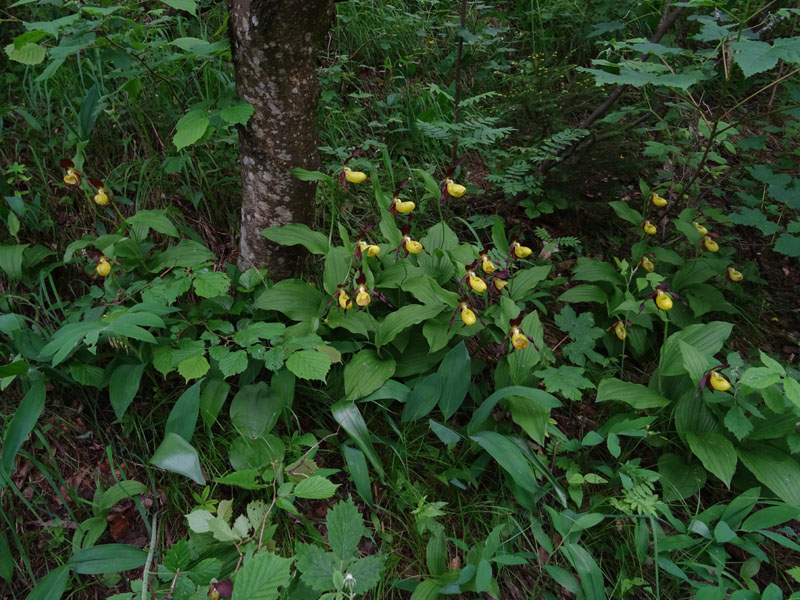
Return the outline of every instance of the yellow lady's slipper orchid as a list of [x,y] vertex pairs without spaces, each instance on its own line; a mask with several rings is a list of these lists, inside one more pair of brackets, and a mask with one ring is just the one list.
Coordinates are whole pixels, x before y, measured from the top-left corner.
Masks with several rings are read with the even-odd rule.
[[497,277],[496,277],[494,278],[493,279],[493,284],[495,288],[498,292],[502,291],[508,284],[508,281]]
[[641,265],[643,269],[649,273],[652,273],[654,270],[654,265],[652,261],[647,257],[646,256],[641,259]]
[[411,254],[419,254],[423,249],[423,245],[419,242],[410,238],[407,238],[404,243],[405,249]]
[[731,281],[738,282],[743,281],[743,274],[734,268],[732,267],[728,267],[727,272],[728,277]]
[[371,296],[366,287],[362,285],[357,288],[356,303],[358,306],[365,307],[370,304],[371,300]]
[[76,170],[72,168],[68,168],[63,178],[64,183],[68,185],[78,185],[80,182],[80,177]]
[[401,201],[397,198],[394,198],[393,202],[395,210],[399,213],[403,214],[407,214],[413,211],[416,205],[413,201]]
[[625,325],[622,321],[619,321],[615,324],[614,329],[615,333],[618,338],[623,341],[627,338],[627,331]]
[[703,244],[706,249],[711,252],[719,252],[719,247],[718,243],[708,236],[703,237]]
[[730,390],[731,386],[730,382],[716,371],[711,371],[709,378],[709,382],[712,388],[718,391],[725,391]]
[[93,198],[94,202],[101,206],[106,206],[109,202],[109,197],[105,189],[102,187],[97,190],[97,192]]
[[353,305],[352,300],[348,294],[343,289],[339,291],[338,298],[338,303],[340,307],[344,310],[350,309]]
[[455,197],[459,197],[463,196],[466,192],[465,186],[455,183],[452,179],[447,179],[446,184],[447,191],[449,195]]
[[513,242],[511,245],[511,249],[513,250],[515,255],[519,258],[526,258],[532,254],[532,249],[526,246],[521,245],[519,242]]
[[646,234],[651,235],[655,235],[657,232],[657,227],[648,220],[646,220],[643,225],[643,229]]
[[96,266],[96,272],[100,277],[105,277],[109,275],[111,271],[111,265],[109,261],[104,257],[99,259],[99,260]]
[[673,302],[671,297],[666,293],[660,290],[659,290],[656,297],[655,302],[659,309],[666,311],[670,310],[673,306]]
[[475,313],[469,308],[462,304],[461,317],[462,320],[465,325],[470,326],[475,324],[477,320]]
[[697,222],[692,222],[693,225],[696,229],[700,235],[706,236],[708,233],[708,231],[706,227],[702,225]]
[[481,255],[481,266],[483,271],[487,274],[493,274],[496,270],[496,265],[490,260],[488,256],[484,254],[485,255]]
[[515,327],[511,331],[511,343],[514,348],[518,350],[524,350],[528,345],[528,338],[520,329]]
[[369,257],[374,257],[380,254],[381,248],[376,245],[372,245],[367,243],[363,241],[359,241],[359,247],[363,256],[365,254]]
[[485,281],[479,277],[472,271],[467,271],[468,279],[470,287],[476,292],[481,293],[485,292],[487,288]]
[[366,173],[359,171],[353,171],[348,167],[344,167],[345,178],[348,182],[356,184],[362,183],[367,177]]
[[668,201],[664,198],[660,196],[657,192],[652,192],[650,199],[653,205],[659,207],[663,207],[667,205]]

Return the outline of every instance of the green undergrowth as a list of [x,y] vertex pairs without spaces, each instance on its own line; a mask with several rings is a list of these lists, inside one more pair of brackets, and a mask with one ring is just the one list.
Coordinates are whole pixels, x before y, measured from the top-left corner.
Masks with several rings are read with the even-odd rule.
[[[318,182],[318,223],[267,228],[261,235],[307,259],[298,277],[275,282],[264,269],[239,269],[230,247],[237,228],[236,126],[245,125],[253,108],[236,98],[222,4],[189,0],[98,5],[21,1],[6,22],[0,192],[0,381],[3,439],[0,457],[0,580],[8,598],[216,599],[495,598],[697,598],[701,600],[796,598],[800,580],[800,373],[797,369],[798,181],[794,168],[797,131],[797,11],[758,2],[670,2],[681,14],[659,43],[647,42],[664,14],[664,2],[467,2],[463,29],[457,2],[339,1],[330,44],[320,58],[320,171],[293,170],[288,176]],[[582,121],[619,85],[626,86],[617,105],[585,128]]]

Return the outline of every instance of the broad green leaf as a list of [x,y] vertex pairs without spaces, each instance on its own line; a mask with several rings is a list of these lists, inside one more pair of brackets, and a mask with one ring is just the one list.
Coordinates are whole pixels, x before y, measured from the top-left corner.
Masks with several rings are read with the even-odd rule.
[[429,374],[420,380],[410,393],[408,399],[403,408],[400,421],[405,422],[417,420],[427,416],[440,400],[443,390],[443,377],[439,372]]
[[546,408],[556,408],[562,405],[552,394],[540,389],[520,386],[509,386],[497,390],[483,401],[480,406],[475,412],[469,423],[467,430],[469,434],[477,432],[479,427],[489,420],[496,404],[502,400],[513,396],[517,396],[535,402]]
[[694,385],[698,385],[701,380],[712,365],[706,356],[694,347],[681,340],[678,343],[680,350],[684,368],[688,373]]
[[509,475],[515,483],[519,485],[528,492],[535,493],[538,488],[531,466],[518,447],[506,436],[493,431],[482,431],[470,435],[470,439],[479,444]]
[[324,477],[313,475],[298,483],[294,488],[293,492],[298,498],[317,499],[324,499],[333,496],[338,485],[333,483]]
[[800,464],[792,457],[773,447],[763,445],[757,448],[739,448],[737,452],[740,460],[753,474],[759,481],[765,485],[783,501],[794,506],[800,506]]
[[719,352],[730,334],[733,327],[733,323],[716,321],[706,324],[691,325],[676,333],[669,336],[661,351],[660,370],[662,376],[673,376],[685,373],[679,342],[683,341],[692,346],[701,353],[708,356],[712,356]]
[[[306,587],[321,592],[333,590],[333,578],[337,565],[333,554],[324,550],[322,546],[302,543],[297,543],[295,552],[297,568],[301,575],[301,580]],[[331,594],[326,594],[319,599],[325,598],[332,600],[336,597]]]
[[19,281],[22,277],[22,270],[23,258],[25,250],[29,244],[19,244],[17,245],[0,245],[0,270],[4,273],[13,281]]
[[144,564],[147,557],[147,552],[133,546],[122,544],[103,544],[77,552],[69,560],[68,564],[76,573],[84,575],[93,575],[126,571],[139,568]]
[[561,546],[561,551],[566,557],[576,571],[580,580],[585,599],[588,600],[603,600],[607,597],[603,583],[604,581],[603,575],[594,559],[588,551],[578,544],[572,543],[566,543]]
[[508,406],[513,421],[518,425],[535,441],[540,444],[544,444],[546,431],[549,420],[551,409],[536,402],[525,398],[514,396],[508,397]]
[[205,485],[206,481],[201,469],[197,452],[192,445],[180,436],[174,433],[167,433],[163,441],[156,450],[150,462],[160,468],[186,476],[200,485]]
[[578,264],[573,271],[573,279],[578,281],[599,282],[605,282],[623,284],[624,281],[618,270],[610,263],[592,258],[582,257],[578,259]]
[[70,566],[63,565],[50,572],[37,582],[33,590],[26,596],[26,600],[60,600],[66,589],[70,574]]
[[256,308],[281,312],[291,319],[297,321],[306,321],[320,316],[324,308],[323,304],[324,296],[319,290],[300,280],[283,280],[262,292],[255,300],[254,304]]
[[667,453],[658,458],[658,469],[662,491],[662,495],[665,501],[670,502],[677,500],[683,500],[696,494],[706,482],[707,478],[705,470],[698,463],[686,464],[681,457],[671,453]]
[[18,48],[13,43],[6,46],[5,51],[10,60],[26,65],[34,65],[39,64],[44,61],[47,52],[44,47],[32,42],[28,42]]
[[279,596],[279,588],[286,588],[291,581],[290,570],[292,559],[283,558],[268,552],[263,552],[254,556],[244,563],[236,578],[234,587],[232,600],[276,600]]
[[441,585],[433,580],[424,580],[416,586],[411,596],[410,600],[438,600],[440,596]]
[[221,409],[230,391],[230,385],[220,379],[216,378],[214,379],[207,379],[200,396],[200,415],[204,423],[209,427],[214,424]]
[[149,488],[140,482],[133,480],[124,480],[118,482],[102,493],[101,499],[96,504],[96,509],[102,514],[109,510],[120,501],[146,492]]
[[332,363],[330,358],[325,354],[316,350],[303,350],[292,353],[286,362],[287,369],[301,379],[325,381],[327,375]]
[[779,505],[762,509],[751,515],[745,519],[740,528],[741,530],[750,532],[773,527],[780,525],[786,522],[800,518],[800,508],[796,506],[784,505]]
[[364,454],[361,450],[343,444],[342,450],[345,461],[349,470],[350,478],[355,485],[358,493],[370,506],[374,503],[370,478]]
[[371,394],[381,387],[395,373],[396,361],[390,357],[383,359],[379,358],[377,352],[371,349],[362,349],[348,363],[344,370],[344,381],[346,398],[350,400],[357,400]]
[[162,234],[174,237],[179,237],[178,230],[166,215],[167,210],[139,210],[132,216],[125,219],[126,223],[133,225],[139,225],[151,229]]
[[33,382],[30,388],[14,412],[14,415],[7,427],[3,437],[2,458],[2,467],[4,472],[9,475],[13,473],[16,455],[19,450],[36,424],[45,406],[46,392],[46,383],[44,379],[40,378]]
[[175,9],[185,11],[193,15],[193,16],[197,16],[197,4],[196,0],[162,0],[162,2]]
[[654,408],[659,408],[665,406],[669,403],[668,399],[642,385],[623,381],[615,378],[606,378],[601,381],[598,387],[596,402],[613,401],[619,401],[628,404],[637,410],[642,410]]
[[145,365],[140,363],[136,364],[123,363],[118,365],[111,374],[109,381],[109,398],[113,409],[117,418],[121,419],[130,404],[138,392],[141,378],[144,371]]
[[221,109],[220,116],[229,124],[245,126],[254,112],[254,108],[250,103],[245,102],[233,105]]
[[380,347],[391,342],[399,334],[407,328],[433,317],[437,316],[443,309],[443,305],[430,305],[408,304],[393,312],[386,316],[384,320],[379,324],[375,339],[376,345]]
[[232,424],[244,437],[256,438],[270,432],[276,423],[282,411],[283,405],[281,400],[275,395],[267,384],[263,382],[251,385],[243,386],[234,397],[231,403],[230,414]]
[[632,207],[627,203],[623,201],[613,201],[608,203],[614,211],[618,217],[638,227],[643,222],[644,218],[640,212]]
[[[194,109],[186,113],[178,122],[176,126],[176,132],[173,138],[173,143],[179,151],[184,148],[195,143],[203,137],[207,130],[209,123],[206,111],[202,109]],[[184,1],[182,0],[172,0],[175,1]]]
[[261,232],[261,235],[278,244],[285,246],[302,245],[308,249],[312,254],[326,254],[330,247],[327,236],[319,232],[311,230],[307,225],[296,223],[292,223],[281,226],[276,226],[265,229]]
[[557,300],[560,302],[568,302],[572,303],[587,302],[603,303],[607,302],[608,298],[606,293],[603,289],[596,285],[588,284],[579,284],[569,289],[560,295]]
[[372,444],[369,431],[363,418],[355,403],[349,400],[342,400],[333,405],[331,409],[335,420],[350,435],[381,477],[383,480],[384,474],[381,462]]
[[549,265],[544,265],[516,271],[509,283],[510,297],[516,301],[521,300],[541,282],[545,280],[553,268]]
[[176,402],[171,411],[166,424],[165,433],[175,433],[179,435],[187,441],[191,441],[195,428],[200,406],[200,389],[203,382],[199,381],[184,392]]
[[326,254],[324,261],[323,280],[323,286],[325,290],[329,295],[333,296],[338,293],[339,286],[347,283],[348,278],[353,260],[353,254],[344,247],[331,247]]
[[453,416],[464,401],[471,382],[471,361],[469,353],[463,341],[451,349],[440,364],[438,372],[441,377],[441,394],[438,401],[440,409],[446,420]]
[[726,487],[730,487],[730,482],[736,469],[737,459],[736,452],[732,443],[725,437],[716,433],[708,432],[700,434],[689,433],[687,437],[690,448],[706,469],[725,483]]

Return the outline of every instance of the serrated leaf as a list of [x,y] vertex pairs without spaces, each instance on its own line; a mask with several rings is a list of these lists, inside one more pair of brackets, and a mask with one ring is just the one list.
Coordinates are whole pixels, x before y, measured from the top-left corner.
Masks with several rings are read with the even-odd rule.
[[329,510],[325,520],[328,530],[328,542],[335,557],[342,561],[350,560],[358,550],[358,544],[367,533],[367,529],[364,525],[364,520],[352,500],[348,499],[339,503]]
[[780,57],[780,53],[773,48],[770,44],[756,40],[742,39],[731,44],[734,54],[734,60],[740,67],[745,77],[749,77],[755,74],[763,72],[773,68]]
[[202,377],[207,373],[210,368],[210,365],[204,355],[198,355],[196,356],[190,357],[182,361],[177,365],[177,369],[180,375],[184,378],[186,382]]
[[201,297],[206,298],[213,298],[227,293],[230,287],[230,280],[226,273],[216,271],[207,271],[196,272],[193,281],[193,286],[196,294]]
[[229,124],[246,125],[248,121],[254,112],[254,107],[250,104],[246,102],[226,107],[220,111],[220,116]]
[[283,558],[268,552],[263,552],[254,556],[250,560],[246,561],[236,577],[232,600],[276,600],[279,596],[279,588],[286,588],[290,582],[290,567],[293,560]]
[[322,592],[334,589],[333,578],[335,567],[333,554],[316,545],[299,543],[296,548],[297,569],[301,572],[301,579],[304,584],[318,592]]
[[[203,137],[209,125],[209,120],[206,115],[206,111],[201,109],[196,109],[188,112],[179,120],[176,126],[176,132],[173,138],[177,151],[195,143]],[[189,1],[193,2],[193,0],[170,0],[173,1]]]
[[315,499],[322,499],[332,497],[339,486],[334,484],[324,477],[314,475],[303,480],[295,486],[293,492],[298,498]]
[[380,576],[383,569],[383,559],[376,555],[371,555],[359,559],[348,568],[347,573],[356,581],[352,591],[357,595],[362,595],[377,586],[380,581]]
[[13,43],[6,46],[5,51],[10,60],[27,65],[34,65],[42,63],[46,56],[47,52],[45,48],[32,42],[28,42],[18,48]]
[[228,355],[219,360],[219,368],[225,378],[227,378],[241,373],[245,371],[248,365],[248,358],[246,350],[238,350],[229,353]]
[[329,356],[316,350],[302,350],[292,353],[286,362],[286,366],[293,374],[302,379],[325,381],[328,372],[331,366],[331,361]]
[[782,380],[780,374],[770,368],[764,367],[753,367],[748,369],[744,372],[739,380],[739,384],[748,386],[754,389],[761,389],[770,387]]
[[792,235],[788,233],[783,233],[777,240],[773,249],[777,252],[795,258],[800,258],[800,237]]
[[741,441],[753,430],[753,425],[744,413],[743,409],[738,406],[733,406],[726,414],[724,421],[726,428],[730,431]]

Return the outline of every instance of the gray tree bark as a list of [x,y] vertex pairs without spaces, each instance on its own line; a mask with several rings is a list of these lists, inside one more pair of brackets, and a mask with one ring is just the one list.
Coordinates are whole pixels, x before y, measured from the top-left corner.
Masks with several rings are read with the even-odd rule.
[[276,279],[291,276],[295,269],[297,252],[274,244],[259,234],[264,228],[298,222],[311,225],[314,212],[315,183],[299,181],[289,174],[290,168],[318,169],[317,138],[314,125],[318,94],[316,59],[332,22],[333,0],[227,0],[230,17],[230,34],[237,89],[239,96],[253,105],[255,110],[246,127],[240,130],[240,162],[243,193],[241,219],[240,266],[266,268],[270,277]]

